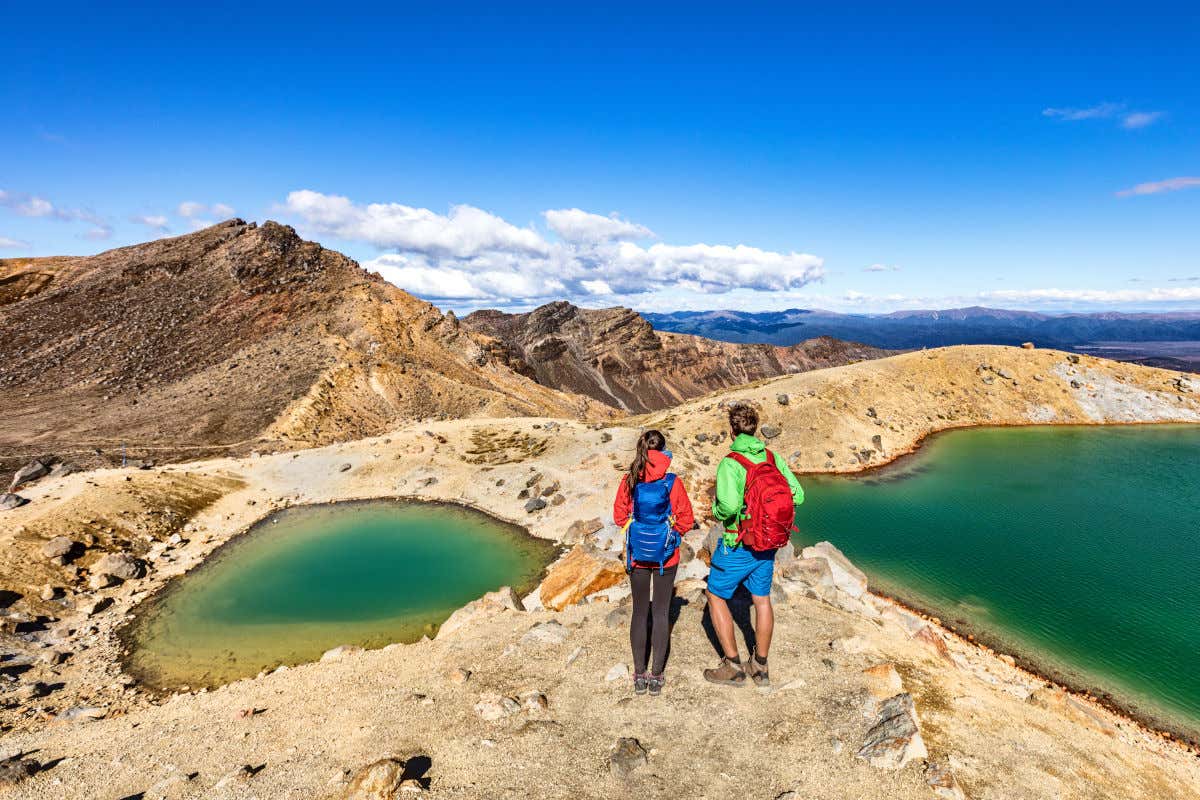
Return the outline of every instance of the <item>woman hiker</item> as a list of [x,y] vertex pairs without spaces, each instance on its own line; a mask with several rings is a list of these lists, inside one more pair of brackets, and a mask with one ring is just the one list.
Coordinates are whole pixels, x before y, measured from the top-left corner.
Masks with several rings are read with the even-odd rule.
[[[659,695],[664,684],[664,669],[669,647],[669,617],[675,576],[680,558],[678,549],[681,535],[694,526],[693,510],[682,481],[668,471],[672,454],[665,449],[665,437],[658,430],[647,430],[639,437],[634,458],[616,493],[613,515],[614,523],[627,529],[626,558],[632,586],[632,613],[630,639],[633,654],[635,694]],[[652,623],[651,640],[647,648],[647,623]],[[651,668],[647,670],[647,662],[652,654]]]

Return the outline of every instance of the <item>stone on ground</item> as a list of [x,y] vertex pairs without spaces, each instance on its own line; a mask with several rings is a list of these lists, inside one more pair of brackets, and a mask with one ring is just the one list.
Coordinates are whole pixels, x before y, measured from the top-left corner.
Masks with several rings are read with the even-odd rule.
[[352,656],[363,652],[363,648],[359,646],[345,644],[332,648],[321,655],[320,662],[325,663],[340,660],[346,657]]
[[557,645],[565,641],[569,634],[568,629],[557,621],[551,620],[534,626],[521,637],[522,644],[542,644]]
[[578,545],[566,556],[551,567],[540,588],[541,603],[547,608],[560,611],[590,595],[616,585],[626,579],[624,564],[616,557],[586,545]]
[[41,551],[43,556],[49,559],[64,557],[70,553],[76,544],[66,536],[58,536],[49,540],[42,545]]
[[899,769],[913,760],[927,757],[928,753],[919,731],[913,699],[909,693],[901,693],[883,702],[880,706],[877,718],[857,753],[857,757],[876,767],[884,769]]
[[926,781],[935,796],[941,800],[966,800],[965,795],[948,765],[936,760],[932,760],[926,763],[925,774]]
[[902,680],[894,664],[890,663],[882,663],[864,669],[863,673],[867,680],[867,689],[876,700],[885,700],[903,692],[904,688]]
[[622,780],[627,778],[636,770],[646,765],[647,761],[645,750],[636,738],[625,737],[617,740],[614,749],[609,758],[609,765],[611,776]]
[[25,504],[29,501],[22,496],[12,493],[2,493],[0,496],[0,511],[12,510]]

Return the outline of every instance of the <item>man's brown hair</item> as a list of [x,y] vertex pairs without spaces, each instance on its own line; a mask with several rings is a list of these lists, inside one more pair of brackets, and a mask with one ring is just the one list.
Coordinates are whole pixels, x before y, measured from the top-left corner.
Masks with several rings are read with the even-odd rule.
[[757,411],[751,406],[747,404],[738,404],[730,407],[728,414],[730,427],[734,435],[743,434],[754,435],[758,428],[759,420]]

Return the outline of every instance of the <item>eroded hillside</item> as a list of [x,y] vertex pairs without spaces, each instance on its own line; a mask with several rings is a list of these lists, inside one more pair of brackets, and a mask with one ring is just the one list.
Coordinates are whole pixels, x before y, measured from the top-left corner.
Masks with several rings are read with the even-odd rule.
[[544,413],[574,418],[606,413],[602,407],[540,385],[508,369],[494,343],[463,329],[456,319],[390,285],[341,254],[300,239],[290,227],[231,220],[195,233],[109,251],[92,257],[0,261],[0,325],[6,348],[0,364],[0,402],[7,411],[0,425],[0,463],[9,468],[21,459],[49,451],[82,463],[111,463],[125,445],[130,455],[162,461],[299,443],[313,444],[371,435],[406,419]]
[[582,309],[565,302],[554,302],[522,315],[491,310],[474,312],[463,319],[465,326],[496,338],[513,368],[544,385],[584,395],[633,413],[665,408],[692,397],[766,378],[887,356],[890,352],[864,345],[823,337],[784,347],[762,344],[734,344],[689,335],[656,331],[645,318],[630,309],[618,307],[595,310]]

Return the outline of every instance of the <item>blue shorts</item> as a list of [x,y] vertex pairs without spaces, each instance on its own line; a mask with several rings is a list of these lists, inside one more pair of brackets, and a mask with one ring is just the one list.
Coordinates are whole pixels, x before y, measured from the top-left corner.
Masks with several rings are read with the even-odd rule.
[[712,556],[707,583],[708,589],[713,595],[725,599],[731,598],[738,585],[743,583],[752,595],[761,597],[770,596],[776,550],[754,551],[742,546],[730,549],[721,541]]

